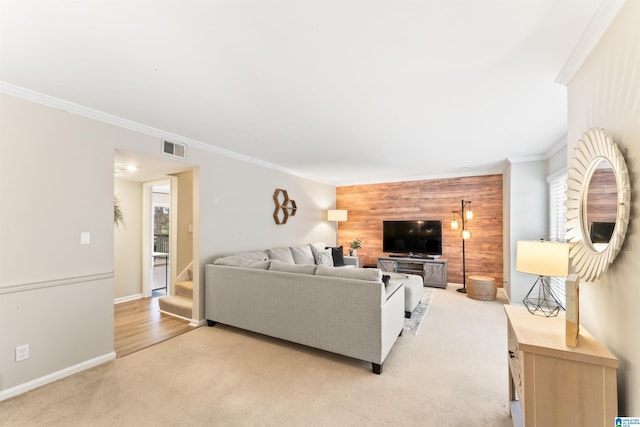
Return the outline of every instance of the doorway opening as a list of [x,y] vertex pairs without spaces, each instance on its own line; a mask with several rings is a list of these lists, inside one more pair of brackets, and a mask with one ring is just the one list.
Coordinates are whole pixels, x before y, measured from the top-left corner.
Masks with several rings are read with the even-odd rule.
[[169,287],[170,267],[169,259],[170,249],[171,196],[170,183],[168,180],[166,183],[160,183],[151,187],[151,209],[153,233],[153,238],[151,286],[152,297],[167,296]]

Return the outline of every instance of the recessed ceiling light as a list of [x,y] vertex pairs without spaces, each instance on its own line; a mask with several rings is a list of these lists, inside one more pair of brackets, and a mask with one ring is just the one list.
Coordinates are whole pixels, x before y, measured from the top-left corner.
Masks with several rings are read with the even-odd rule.
[[132,164],[126,166],[127,171],[132,172],[138,171],[137,170],[137,166]]

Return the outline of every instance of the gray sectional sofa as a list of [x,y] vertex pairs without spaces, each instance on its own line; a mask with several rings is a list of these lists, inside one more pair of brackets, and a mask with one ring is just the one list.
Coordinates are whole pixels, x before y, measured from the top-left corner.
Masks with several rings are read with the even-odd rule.
[[210,326],[220,323],[370,362],[374,373],[380,374],[385,360],[404,326],[404,286],[401,280],[391,280],[386,287],[382,280],[382,273],[377,269],[367,269],[334,267],[327,257],[327,248],[321,243],[290,248],[283,248],[241,254],[219,258],[206,266],[206,318]]

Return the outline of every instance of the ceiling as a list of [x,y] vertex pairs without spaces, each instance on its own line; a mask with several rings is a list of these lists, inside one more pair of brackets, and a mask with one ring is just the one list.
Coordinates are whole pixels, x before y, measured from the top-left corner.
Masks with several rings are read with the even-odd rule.
[[554,82],[602,1],[598,0],[368,0],[244,0],[178,1],[0,0],[0,81],[124,119],[200,144],[206,144],[328,184],[344,185],[502,172],[506,158],[519,159],[544,155],[563,142],[566,132],[566,87]]

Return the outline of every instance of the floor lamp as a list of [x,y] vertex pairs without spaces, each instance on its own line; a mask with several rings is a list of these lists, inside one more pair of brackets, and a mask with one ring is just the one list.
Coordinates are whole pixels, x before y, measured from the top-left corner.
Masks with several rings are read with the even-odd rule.
[[347,221],[348,211],[346,210],[341,210],[335,209],[333,210],[328,210],[327,213],[327,221],[335,221],[336,223],[336,246],[338,246],[338,229],[337,225],[338,222]]
[[467,228],[467,222],[472,219],[473,219],[474,215],[470,208],[471,201],[465,201],[464,198],[461,202],[461,207],[460,211],[453,211],[453,219],[451,223],[451,229],[458,230],[460,225],[456,217],[460,215],[462,226],[461,236],[462,240],[462,249],[463,271],[463,287],[456,290],[462,293],[466,293],[466,265],[465,240],[471,239],[471,232]]

